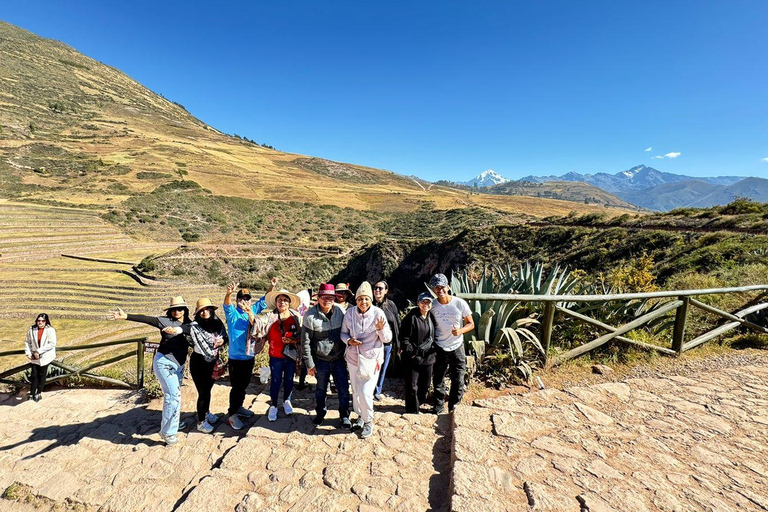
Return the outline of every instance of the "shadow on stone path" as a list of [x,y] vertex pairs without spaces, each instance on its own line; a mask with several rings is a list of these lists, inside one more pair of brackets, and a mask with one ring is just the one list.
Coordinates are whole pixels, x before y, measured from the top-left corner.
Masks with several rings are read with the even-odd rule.
[[[0,492],[16,481],[28,485],[36,496],[47,498],[52,509],[110,512],[148,512],[236,510],[240,512],[314,509],[333,511],[401,510],[405,511],[448,510],[450,470],[450,419],[428,415],[400,415],[405,406],[391,394],[378,404],[374,435],[366,440],[339,426],[336,396],[328,396],[328,412],[324,425],[314,427],[314,390],[294,391],[294,414],[287,418],[281,409],[277,422],[267,422],[268,397],[262,384],[250,385],[245,405],[255,413],[242,431],[235,431],[221,421],[211,436],[194,430],[196,392],[190,381],[182,389],[182,418],[192,427],[179,433],[180,444],[166,448],[159,435],[161,400],[143,404],[138,393],[99,389],[56,389],[47,391],[39,404],[18,396],[0,395]],[[222,414],[226,408],[229,386],[218,383],[213,389],[212,412]],[[0,510],[26,510],[26,504],[0,500]]]

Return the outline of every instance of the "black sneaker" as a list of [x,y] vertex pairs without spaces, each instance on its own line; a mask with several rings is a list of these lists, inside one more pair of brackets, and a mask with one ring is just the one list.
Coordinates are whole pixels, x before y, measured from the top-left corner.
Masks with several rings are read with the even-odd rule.
[[442,406],[435,406],[433,407],[431,413],[437,415],[444,414],[445,412],[445,407],[441,405]]
[[319,413],[313,420],[313,424],[317,426],[321,425],[322,424],[324,420],[325,414],[320,415]]

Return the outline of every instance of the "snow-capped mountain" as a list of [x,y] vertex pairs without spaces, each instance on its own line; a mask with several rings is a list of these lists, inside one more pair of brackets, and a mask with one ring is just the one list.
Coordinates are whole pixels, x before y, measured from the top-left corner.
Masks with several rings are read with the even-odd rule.
[[[604,173],[584,174],[570,172],[561,176],[526,176],[519,181],[542,183],[553,181],[576,181],[588,183],[611,193],[628,202],[645,208],[663,210],[687,206],[697,206],[701,207],[727,203],[736,197],[737,191],[743,196],[759,201],[764,200],[763,184],[766,180],[733,176],[703,177],[695,177],[664,172],[641,164],[630,169],[613,174]],[[755,187],[740,186],[749,183],[758,183],[759,192]]]
[[502,176],[491,169],[484,171],[471,180],[465,182],[461,182],[462,185],[482,187],[488,187],[499,184],[509,182],[510,180]]
[[630,193],[663,184],[694,180],[715,184],[728,186],[739,181],[744,177],[727,176],[713,177],[694,177],[663,172],[644,165],[639,165],[630,169],[613,174],[604,173],[588,174],[582,174],[571,172],[561,176],[528,176],[519,180],[539,183],[553,181],[579,181],[589,183],[609,192],[620,195]]

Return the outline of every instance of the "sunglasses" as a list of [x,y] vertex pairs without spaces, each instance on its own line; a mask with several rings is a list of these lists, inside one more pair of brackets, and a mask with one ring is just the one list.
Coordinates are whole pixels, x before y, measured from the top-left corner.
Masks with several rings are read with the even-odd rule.
[[377,291],[382,291],[386,290],[386,288],[381,286],[376,286],[372,288]]
[[41,322],[45,323],[46,321],[47,320],[40,318],[42,319],[38,319],[35,321],[39,323]]
[[173,312],[178,311],[184,311],[184,308],[180,307],[176,307],[178,308],[169,308],[169,311]]

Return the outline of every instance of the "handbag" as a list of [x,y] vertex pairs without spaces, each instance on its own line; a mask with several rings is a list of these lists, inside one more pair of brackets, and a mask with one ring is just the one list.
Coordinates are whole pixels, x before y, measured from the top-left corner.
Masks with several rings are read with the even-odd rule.
[[298,356],[298,351],[295,345],[289,344],[285,344],[283,349],[282,352],[283,355],[295,361],[297,360]]
[[369,358],[362,355],[358,345],[358,357],[357,376],[362,379],[368,380],[374,378],[379,368],[378,358]]
[[212,374],[212,378],[214,381],[220,379],[224,374],[227,368],[226,363],[219,356],[215,361],[213,367]]

